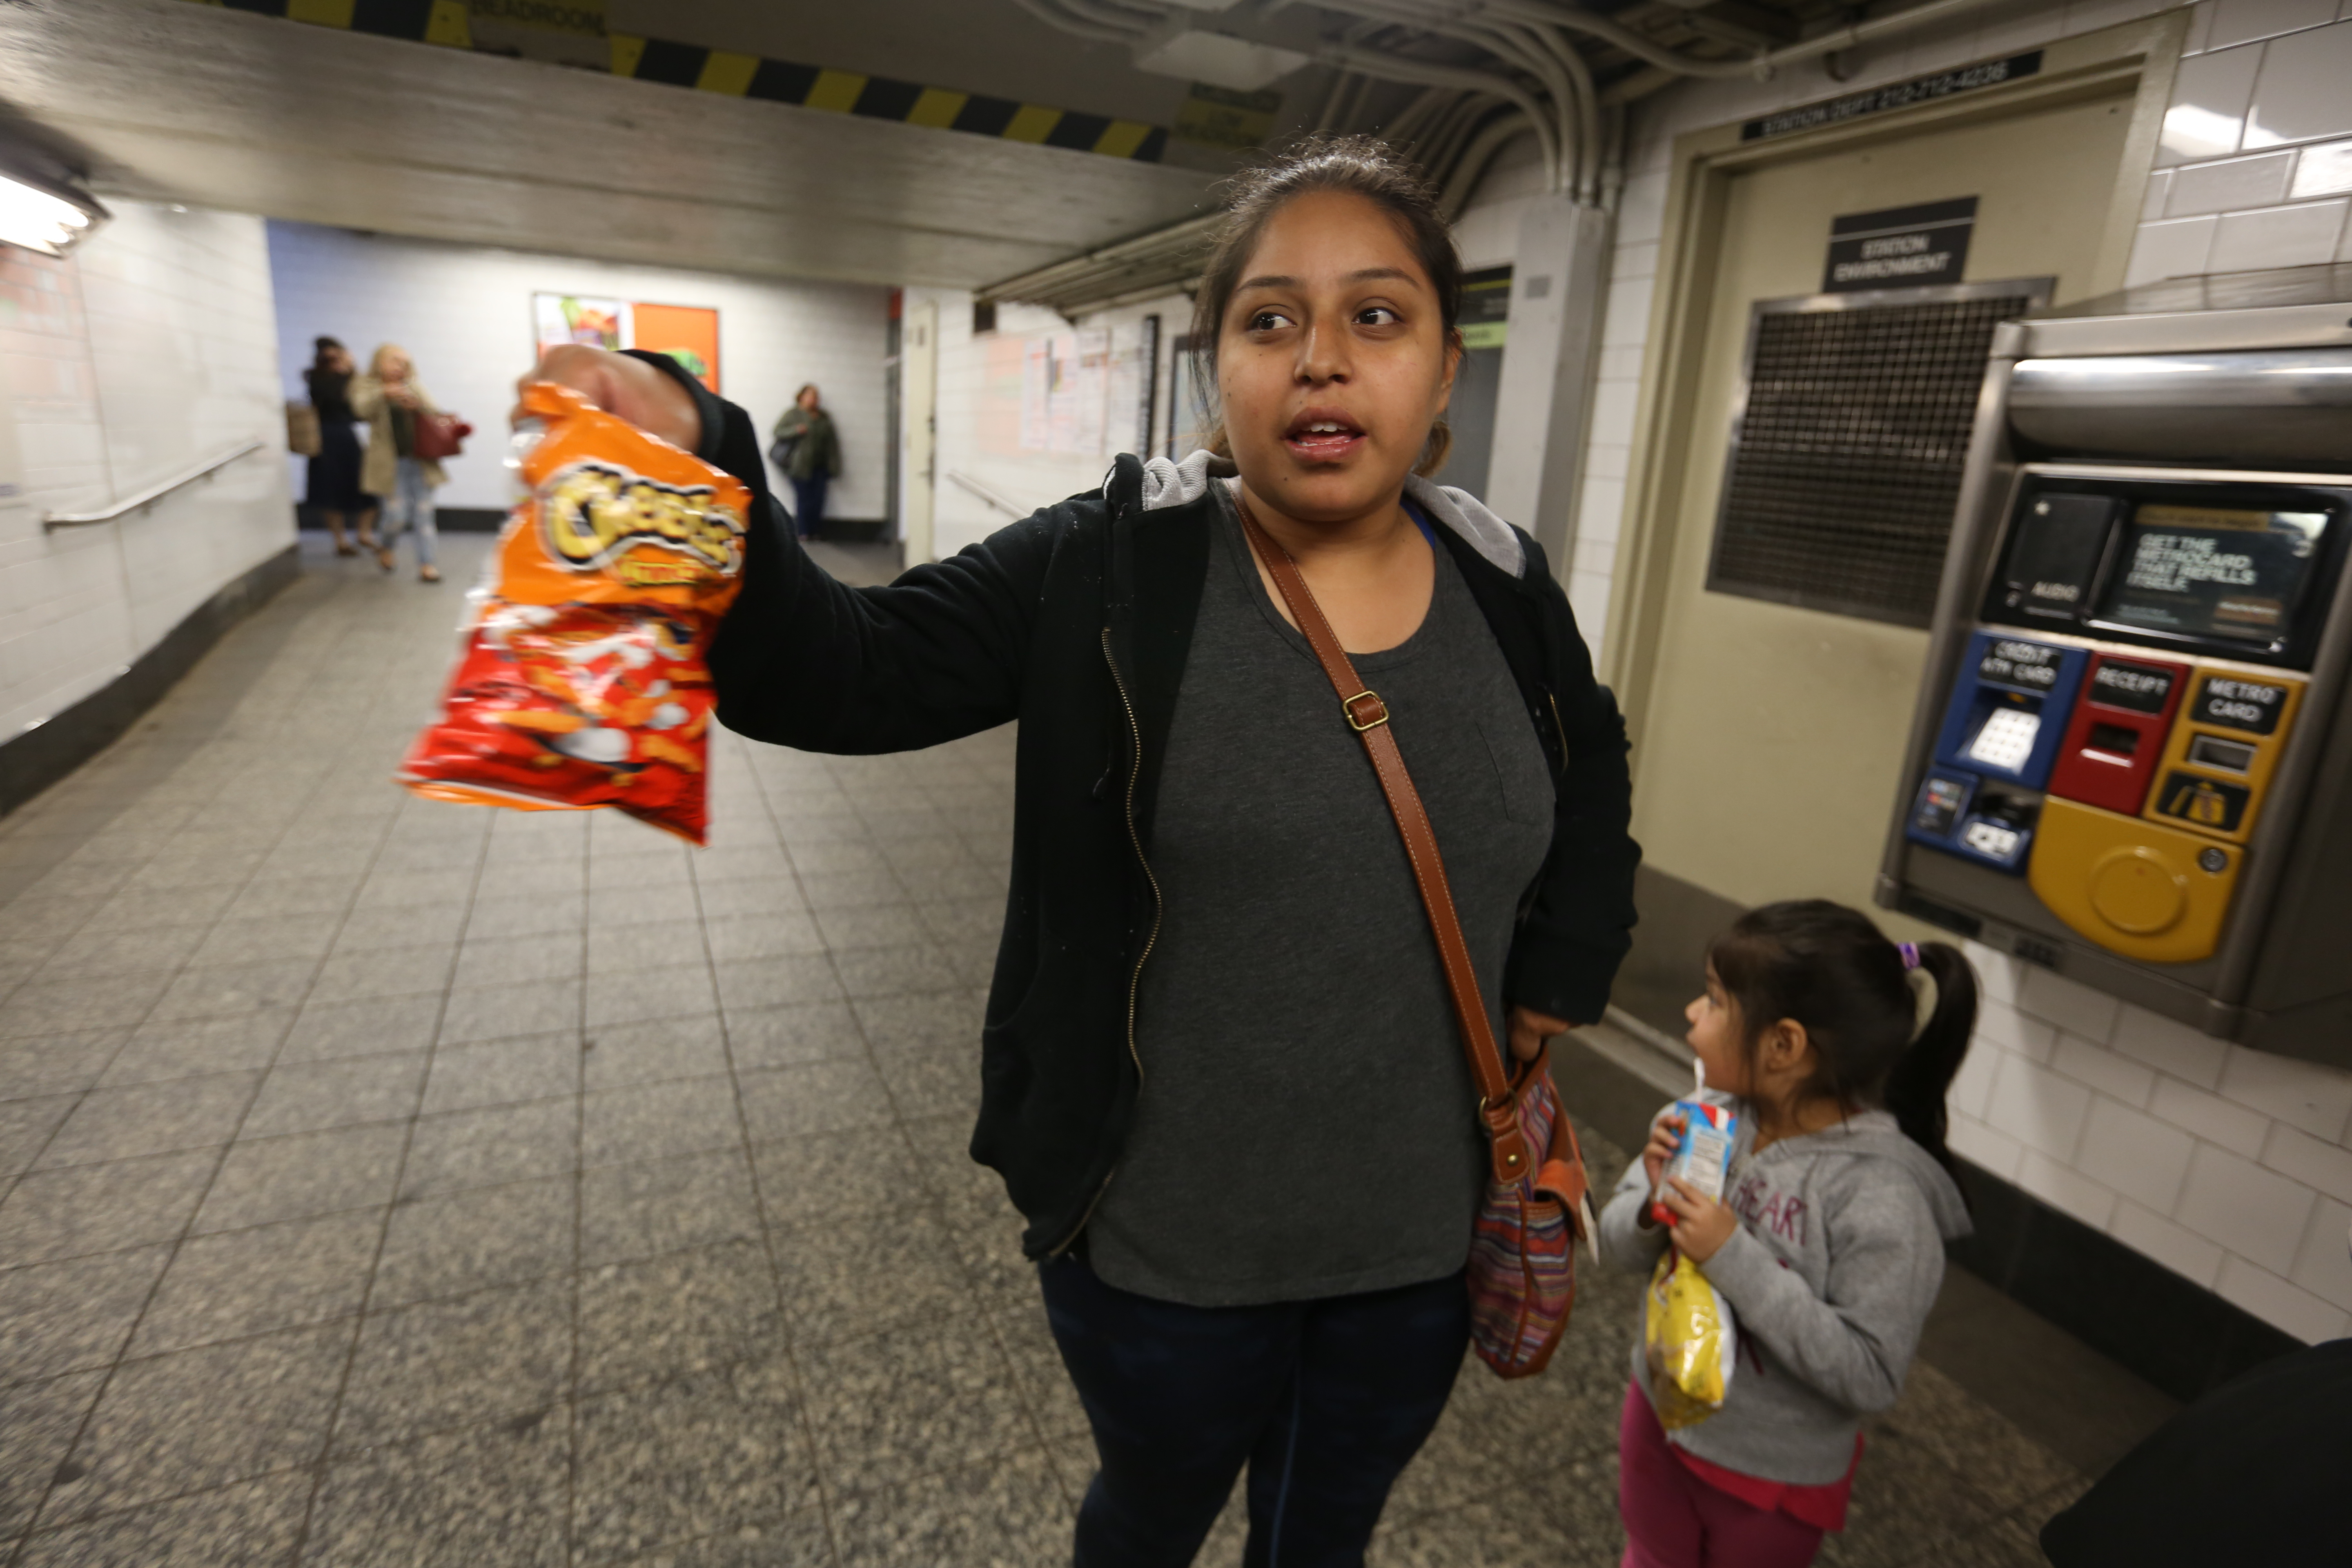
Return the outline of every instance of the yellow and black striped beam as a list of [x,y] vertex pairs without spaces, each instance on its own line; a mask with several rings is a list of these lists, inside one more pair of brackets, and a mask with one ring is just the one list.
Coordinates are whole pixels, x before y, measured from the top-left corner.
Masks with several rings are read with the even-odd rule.
[[[663,40],[614,34],[609,36],[611,74],[718,93],[1146,162],[1160,162],[1169,135],[1165,128],[857,73]],[[194,0],[233,9],[354,31],[457,47],[472,47],[467,0]]]

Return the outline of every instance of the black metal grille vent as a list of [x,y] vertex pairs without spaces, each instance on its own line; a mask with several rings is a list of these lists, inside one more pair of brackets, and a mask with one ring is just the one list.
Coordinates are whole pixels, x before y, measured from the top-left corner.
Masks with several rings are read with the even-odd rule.
[[1734,441],[1707,585],[1712,590],[1916,626],[1929,624],[1992,331],[2037,302],[2023,289],[2015,294],[1825,310],[1759,309],[1751,347],[1747,403]]

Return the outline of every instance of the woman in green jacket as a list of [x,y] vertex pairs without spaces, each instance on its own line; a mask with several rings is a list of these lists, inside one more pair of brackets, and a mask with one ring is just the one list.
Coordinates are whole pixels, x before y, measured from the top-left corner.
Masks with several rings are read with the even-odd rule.
[[771,458],[791,482],[795,497],[793,511],[797,533],[803,539],[817,537],[823,520],[828,482],[842,471],[839,441],[829,414],[821,407],[819,390],[813,383],[800,388],[793,404],[779,419],[772,433]]

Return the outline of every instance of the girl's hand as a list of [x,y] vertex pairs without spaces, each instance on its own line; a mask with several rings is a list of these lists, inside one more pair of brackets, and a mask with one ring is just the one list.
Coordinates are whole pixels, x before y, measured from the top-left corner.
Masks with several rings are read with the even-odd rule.
[[[701,424],[693,396],[664,373],[640,360],[590,345],[563,343],[550,349],[533,369],[517,382],[518,392],[533,382],[552,382],[578,392],[594,405],[690,453],[700,446]],[[530,416],[519,403],[509,416],[515,422]]]
[[1641,1154],[1649,1191],[1658,1193],[1664,1167],[1680,1147],[1685,1119],[1680,1112],[1668,1111],[1660,1115],[1653,1123],[1650,1137]]
[[1507,1020],[1509,1047],[1514,1057],[1522,1061],[1533,1061],[1548,1040],[1573,1027],[1572,1024],[1523,1006],[1513,1006]]
[[1737,1215],[1728,1207],[1710,1199],[1680,1178],[1671,1178],[1661,1195],[1661,1202],[1678,1217],[1669,1232],[1677,1247],[1696,1263],[1704,1264],[1726,1244],[1739,1224]]

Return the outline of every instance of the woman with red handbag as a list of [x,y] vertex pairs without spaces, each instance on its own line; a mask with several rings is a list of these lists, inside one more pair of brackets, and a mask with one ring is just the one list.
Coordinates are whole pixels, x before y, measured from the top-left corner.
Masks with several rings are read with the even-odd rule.
[[1330,139],[1243,176],[1198,293],[1193,337],[1221,428],[1183,463],[1119,457],[1101,493],[1077,495],[884,587],[846,588],[803,551],[771,494],[751,421],[662,357],[560,346],[535,370],[732,472],[754,489],[741,591],[709,654],[723,722],[750,738],[824,752],[867,753],[927,747],[1018,720],[1010,894],[979,1061],[981,1109],[970,1152],[1003,1173],[1063,1360],[1090,1419],[1100,1465],[1076,1521],[1077,1568],[1176,1568],[1192,1561],[1245,1465],[1253,1563],[1359,1565],[1392,1484],[1439,1420],[1468,1346],[1506,1376],[1539,1369],[1561,1329],[1581,1167],[1541,1065],[1545,1038],[1599,1015],[1630,938],[1634,864],[1625,730],[1538,546],[1466,493],[1431,483],[1450,440],[1442,418],[1461,356],[1462,264],[1433,192],[1392,150],[1366,139]]
[[394,570],[396,544],[404,531],[415,531],[421,582],[434,583],[441,580],[435,560],[436,540],[433,492],[446,480],[438,458],[457,454],[458,439],[470,429],[437,409],[417,381],[406,350],[387,342],[373,352],[368,374],[352,380],[349,394],[352,409],[369,424],[370,438],[362,468],[362,488],[381,503],[377,560],[384,572]]

